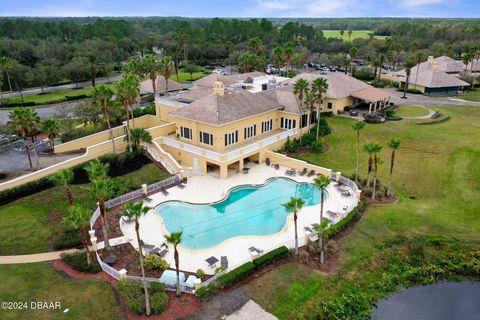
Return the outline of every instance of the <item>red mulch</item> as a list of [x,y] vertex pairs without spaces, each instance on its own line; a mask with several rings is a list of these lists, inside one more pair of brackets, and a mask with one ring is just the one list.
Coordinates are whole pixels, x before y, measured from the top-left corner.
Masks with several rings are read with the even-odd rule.
[[[158,320],[174,320],[181,317],[187,316],[198,310],[202,307],[202,303],[196,296],[189,294],[182,294],[180,298],[175,297],[175,292],[167,292],[169,296],[169,301],[166,309],[161,315],[143,316],[139,316],[130,311],[124,303],[119,294],[115,294],[122,310],[124,310],[124,314],[128,319],[133,320],[149,319]],[[85,279],[94,279],[106,281],[111,284],[115,291],[117,282],[116,280],[103,271],[96,274],[90,274],[82,273],[72,268],[60,260],[55,260],[53,263],[53,267],[58,271],[63,272],[72,278],[80,280]]]

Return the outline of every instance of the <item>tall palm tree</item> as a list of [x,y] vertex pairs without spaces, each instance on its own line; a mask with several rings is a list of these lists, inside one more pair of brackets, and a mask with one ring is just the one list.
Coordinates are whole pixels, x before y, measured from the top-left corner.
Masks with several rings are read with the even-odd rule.
[[109,163],[103,163],[98,160],[91,160],[84,168],[84,169],[87,173],[90,181],[92,182],[99,179],[107,179],[108,175]]
[[161,64],[158,58],[153,54],[146,54],[143,60],[142,61],[143,68],[148,74],[149,77],[152,83],[153,93],[155,98],[157,92],[156,83],[157,75],[161,68]]
[[135,228],[137,240],[139,247],[139,254],[140,264],[143,281],[143,285],[145,297],[145,304],[147,317],[151,314],[150,301],[147,282],[146,280],[142,249],[139,229],[139,223],[138,221],[140,217],[144,215],[148,212],[150,208],[144,205],[143,201],[141,201],[137,203],[130,202],[125,205],[125,211],[123,212],[123,216],[128,217],[126,218],[135,220]]
[[[318,102],[321,102],[323,97],[323,93],[326,93],[328,89],[328,82],[326,78],[320,77],[319,77],[312,82],[312,89],[317,92],[318,100]],[[317,112],[318,113],[317,118],[316,138],[318,141],[319,137],[320,119],[320,107],[319,105]]]
[[74,208],[74,201],[70,185],[73,181],[74,177],[73,171],[70,169],[61,169],[51,176],[48,178],[52,181],[57,185],[59,185],[63,186],[69,203],[70,208]]
[[395,160],[396,150],[399,149],[401,143],[399,139],[395,138],[392,138],[388,143],[388,147],[392,150],[390,162],[389,182],[388,188],[387,191],[387,196],[389,196],[391,191],[392,177]]
[[410,79],[411,69],[415,66],[416,62],[414,57],[413,56],[409,56],[406,60],[404,64],[406,76],[406,79],[404,87],[404,94],[402,98],[406,99],[406,93],[409,85]]
[[100,59],[98,55],[94,52],[89,52],[85,57],[85,59],[89,66],[90,72],[91,82],[93,87],[95,87],[96,83],[95,84],[97,68],[100,64]]
[[372,200],[375,200],[376,196],[376,187],[378,168],[378,164],[382,163],[381,162],[379,156],[378,158],[378,153],[382,150],[382,146],[381,145],[377,143],[373,143],[371,147],[374,155],[374,159],[373,161],[374,165],[373,174],[373,185]]
[[165,237],[165,241],[162,246],[166,248],[168,248],[168,246],[173,246],[174,250],[174,258],[175,262],[177,283],[176,284],[176,294],[177,298],[181,294],[180,287],[179,266],[179,255],[177,247],[179,246],[182,241],[182,232],[174,232],[169,235]]
[[13,92],[11,84],[10,76],[9,72],[13,66],[13,61],[9,58],[5,56],[1,56],[3,57],[0,57],[0,67],[1,71],[6,73],[8,83],[10,92]]
[[[351,75],[354,76],[354,61],[353,61],[356,57],[358,53],[358,49],[355,47],[351,47],[349,50],[350,61],[351,65]],[[351,30],[349,30],[349,34],[351,34]]]
[[416,61],[416,76],[414,84],[414,90],[416,90],[417,83],[418,79],[418,75],[420,67],[420,63],[425,59],[425,53],[424,55],[423,51],[417,51],[414,56]]
[[285,64],[286,66],[290,65],[290,63],[294,54],[294,48],[292,43],[291,42],[287,42],[284,46],[283,50],[284,52],[284,56]]
[[90,251],[88,247],[87,234],[86,230],[87,230],[89,223],[91,214],[90,210],[87,209],[80,206],[74,206],[69,208],[68,212],[68,216],[63,219],[62,222],[74,228],[79,230],[81,236],[81,240],[84,247],[86,251],[88,265],[92,264],[91,263],[91,258]]
[[147,143],[152,143],[152,137],[150,133],[150,132],[143,128],[137,128],[135,129],[131,129],[131,134],[130,132],[132,146],[131,147],[132,152],[138,152],[139,150],[140,145],[142,142]]
[[171,76],[173,73],[175,68],[174,66],[174,62],[171,58],[170,56],[165,56],[160,60],[159,65],[159,67],[158,72],[164,77],[165,81],[165,93],[169,92],[168,91],[168,81]]
[[[310,119],[312,119],[314,111],[315,111],[315,107],[318,101],[318,96],[316,92],[312,89],[311,90],[307,90],[305,98],[305,103],[308,108],[310,112]],[[309,122],[312,123],[312,121]]]
[[368,165],[367,175],[367,179],[366,186],[369,187],[370,187],[370,181],[371,175],[373,168],[373,159],[372,155],[373,155],[375,149],[374,147],[375,143],[371,142],[369,142],[363,145],[363,151],[364,151],[369,154]]
[[314,179],[314,184],[320,189],[321,195],[320,199],[321,203],[320,208],[320,217],[319,221],[320,225],[323,220],[324,202],[324,197],[325,191],[329,184],[330,184],[330,180],[327,176],[321,175]]
[[372,62],[372,65],[375,69],[374,77],[374,81],[377,81],[377,69],[378,71],[378,79],[380,79],[381,72],[381,68],[383,64],[382,55],[379,55],[375,56]]
[[112,142],[113,153],[116,154],[115,142],[110,121],[110,115],[113,111],[114,105],[113,97],[115,93],[110,88],[102,84],[94,89],[92,99],[92,104],[102,113],[106,120],[109,132],[109,136]]
[[[128,143],[131,147],[130,129],[129,112],[130,107],[135,103],[137,98],[139,95],[139,81],[138,77],[132,74],[126,73],[120,81],[115,84],[117,93],[117,97],[118,101],[122,104],[126,111],[127,115],[127,137]],[[132,118],[133,123],[133,112],[131,112]]]
[[42,132],[48,136],[50,145],[51,152],[53,153],[55,152],[54,139],[59,135],[60,131],[60,124],[58,120],[51,118],[52,119],[47,119],[42,122]]
[[365,122],[361,121],[357,121],[352,127],[353,130],[356,131],[357,141],[356,160],[356,164],[355,181],[357,181],[358,183],[359,177],[359,161],[360,141],[360,132],[365,126]]
[[[477,75],[479,71],[478,69],[478,65],[480,58],[480,47],[476,47],[475,50],[474,56],[475,66],[475,72]],[[472,77],[473,77],[471,89],[473,90],[475,86],[476,80],[476,75],[474,76],[472,70]],[[472,62],[472,69],[473,67],[473,60]]]
[[[40,119],[37,112],[31,108],[21,108],[17,107],[10,111],[9,116],[9,125],[14,132],[19,136],[23,138],[25,142],[25,150],[29,161],[30,169],[33,169],[29,146],[26,142],[26,138],[30,137],[33,143],[37,130]],[[35,152],[35,148],[33,148],[34,154]]]
[[293,212],[294,221],[295,241],[295,253],[297,256],[298,252],[298,232],[297,225],[298,213],[303,207],[305,203],[305,202],[301,197],[295,198],[297,197],[290,197],[290,201],[282,205],[285,209],[286,211],[291,213]]
[[97,200],[101,216],[102,226],[102,230],[104,237],[105,248],[109,249],[110,247],[108,233],[109,229],[106,215],[107,211],[105,203],[107,199],[111,198],[114,193],[112,180],[99,178],[100,179],[93,180],[90,192],[91,197]]
[[326,220],[322,220],[320,224],[314,224],[313,227],[314,231],[317,232],[318,236],[320,251],[320,263],[323,264],[324,262],[324,240],[325,232],[328,228],[329,222]]
[[276,67],[280,69],[282,67],[284,60],[284,51],[283,47],[275,47],[273,50],[273,56],[274,62]]
[[474,57],[471,51],[466,51],[461,55],[462,59],[463,62],[465,66],[465,69],[464,72],[466,76],[468,69],[468,64],[469,64],[471,60],[473,65],[473,59]]
[[293,92],[297,97],[300,101],[301,108],[303,107],[304,99],[304,97],[308,90],[308,81],[302,78],[300,79],[298,79],[294,84],[293,88]]

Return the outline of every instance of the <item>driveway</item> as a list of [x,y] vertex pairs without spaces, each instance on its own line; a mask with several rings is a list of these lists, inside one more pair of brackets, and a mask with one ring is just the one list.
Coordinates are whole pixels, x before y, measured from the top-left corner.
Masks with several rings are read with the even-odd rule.
[[390,101],[394,103],[399,106],[459,106],[463,105],[474,106],[480,106],[480,102],[474,102],[461,99],[461,96],[430,96],[415,94],[407,94],[407,99],[402,99],[403,92],[399,92],[392,88],[383,89],[393,94]]

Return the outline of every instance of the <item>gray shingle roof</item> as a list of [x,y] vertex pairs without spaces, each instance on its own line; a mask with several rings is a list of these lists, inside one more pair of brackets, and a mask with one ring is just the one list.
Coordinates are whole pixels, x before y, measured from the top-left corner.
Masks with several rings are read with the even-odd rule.
[[244,73],[232,75],[222,75],[217,73],[213,73],[209,75],[197,80],[193,82],[194,85],[201,86],[213,87],[215,82],[218,81],[223,82],[226,87],[230,86],[239,82],[244,81],[248,78],[253,78],[267,75],[262,72],[250,72],[248,73]]
[[[421,86],[426,87],[432,88],[451,87],[457,87],[468,86],[468,83],[454,76],[439,70],[426,70],[428,71],[419,72],[418,76],[418,80],[416,80],[416,74],[412,72],[409,79],[409,83],[412,84],[416,83]],[[400,80],[404,81],[406,80],[403,76]]]
[[[168,82],[168,91],[176,91],[181,90],[187,88],[185,85],[169,79]],[[148,80],[142,81],[140,84],[140,91],[142,92],[146,92],[153,93],[152,82],[149,78]],[[166,83],[164,77],[163,77],[158,76],[156,81],[157,93],[161,93],[165,91],[166,88],[165,83]]]

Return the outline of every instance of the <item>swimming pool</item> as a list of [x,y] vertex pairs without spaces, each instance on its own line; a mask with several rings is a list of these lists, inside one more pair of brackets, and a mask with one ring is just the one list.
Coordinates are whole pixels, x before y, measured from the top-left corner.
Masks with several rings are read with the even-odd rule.
[[[238,236],[246,236],[269,235],[279,232],[285,225],[288,215],[282,204],[288,202],[291,196],[302,197],[305,201],[305,207],[320,203],[320,189],[309,183],[300,183],[287,178],[272,178],[262,185],[243,185],[231,189],[227,197],[221,201],[209,204],[195,204],[178,201],[170,201],[159,205],[156,209],[156,213],[163,218],[166,227],[169,232],[183,231],[182,246],[189,249],[204,249],[212,247],[230,238]],[[327,198],[327,193],[323,199]]]

